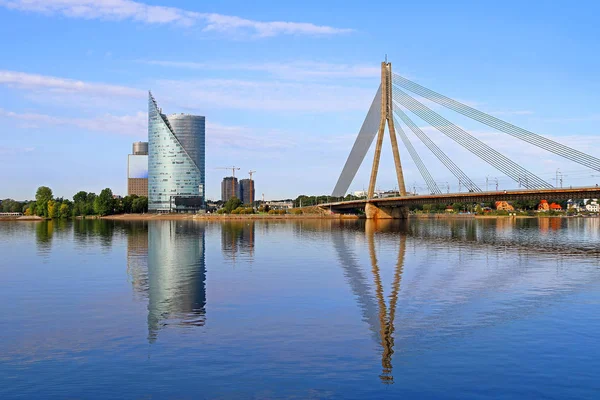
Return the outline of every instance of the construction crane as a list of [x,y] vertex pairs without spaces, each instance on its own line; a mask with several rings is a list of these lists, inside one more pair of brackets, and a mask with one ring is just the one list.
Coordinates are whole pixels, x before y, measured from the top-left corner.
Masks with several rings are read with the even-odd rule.
[[253,175],[256,171],[251,170],[249,171],[250,183],[250,197],[251,201],[250,202],[252,206],[253,207],[254,207],[253,202],[254,204],[254,188]]
[[233,166],[231,167],[217,167],[214,169],[221,169],[232,170],[232,176],[234,179],[232,179],[232,196],[236,196],[235,186],[235,172],[236,170],[240,170],[241,168]]

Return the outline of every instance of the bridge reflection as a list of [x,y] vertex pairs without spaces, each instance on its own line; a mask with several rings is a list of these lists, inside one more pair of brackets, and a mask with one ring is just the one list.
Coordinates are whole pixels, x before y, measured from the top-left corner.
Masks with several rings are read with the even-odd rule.
[[382,356],[382,373],[379,378],[385,383],[393,383],[392,366],[392,359],[394,343],[394,323],[396,312],[396,308],[404,264],[406,248],[406,235],[399,235],[399,246],[397,263],[395,267],[389,304],[389,310],[386,306],[383,287],[380,275],[380,270],[375,249],[375,233],[378,227],[377,221],[367,221],[365,228],[368,244],[373,277],[375,285],[379,311],[379,318],[381,345],[383,349]]
[[[331,226],[331,239],[341,267],[374,340],[381,349],[381,381],[386,384],[394,383],[392,359],[400,336],[402,349],[420,348],[431,338],[442,336],[444,340],[469,334],[477,330],[508,322],[549,306],[559,297],[572,293],[600,278],[595,272],[600,262],[600,250],[596,247],[600,236],[600,219],[575,219],[545,218],[516,221],[508,218],[495,220],[367,220],[353,228]],[[391,261],[392,253],[397,254],[389,294],[386,299],[384,273],[391,269],[379,260]],[[357,251],[365,246],[368,250],[368,269]],[[549,263],[556,263],[557,269],[535,267]],[[394,324],[398,317],[403,321],[400,329]],[[529,291],[522,292],[523,285],[529,287]],[[575,269],[567,269],[572,265],[580,265]],[[377,257],[383,252],[384,258]]]

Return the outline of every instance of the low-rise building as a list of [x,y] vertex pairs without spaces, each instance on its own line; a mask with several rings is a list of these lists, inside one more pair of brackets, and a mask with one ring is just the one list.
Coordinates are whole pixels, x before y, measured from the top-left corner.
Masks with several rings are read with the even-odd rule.
[[596,213],[600,212],[600,206],[597,200],[598,199],[587,199],[584,201],[586,201],[585,205],[586,211]]
[[495,204],[496,210],[503,211],[514,211],[514,207],[512,205],[505,201],[496,201]]
[[551,210],[554,211],[562,211],[562,206],[559,204],[552,202],[554,203],[548,203],[548,201],[546,200],[541,200],[540,204],[538,206],[538,211],[546,212]]
[[293,208],[293,201],[289,201],[285,200],[287,201],[267,201],[262,204],[267,205],[272,209],[289,209]]
[[600,212],[600,204],[598,203],[598,199],[585,199],[581,200],[577,199],[570,199],[567,203],[567,208],[572,209],[578,212],[586,211],[587,212],[596,213]]

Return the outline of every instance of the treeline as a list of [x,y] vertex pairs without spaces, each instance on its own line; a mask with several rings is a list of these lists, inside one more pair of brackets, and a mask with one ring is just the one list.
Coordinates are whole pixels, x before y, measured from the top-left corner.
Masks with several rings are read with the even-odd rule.
[[51,188],[42,186],[37,189],[34,201],[20,202],[9,199],[3,200],[1,204],[3,212],[21,212],[29,216],[38,216],[48,218],[64,218],[80,216],[90,216],[94,215],[103,216],[114,214],[129,213],[143,213],[148,211],[148,201],[147,197],[134,195],[123,197],[124,198],[114,196],[111,189],[107,188],[101,191],[99,196],[92,192],[81,191],[74,195],[72,200],[62,198],[54,197]]
[[244,205],[242,201],[234,196],[222,205],[224,206],[216,211],[217,214],[230,214],[234,215],[239,214],[245,214],[266,213],[272,215],[282,215],[286,214],[286,210],[278,210],[272,209],[267,205],[260,205],[256,210],[253,206],[248,204]]
[[[444,213],[449,207],[455,212],[472,212],[481,213],[486,208],[495,210],[496,206],[495,202],[472,203],[460,202],[461,203],[437,204],[433,204],[415,205],[410,207],[411,211],[421,211],[427,213]],[[515,210],[526,211],[533,211],[537,210],[541,200],[518,200],[508,202],[508,204],[512,205]],[[567,209],[567,200],[548,199],[548,203],[560,204],[563,210]]]
[[301,195],[296,198],[293,202],[293,207],[304,207],[315,206],[321,204],[332,202],[346,201],[357,200],[361,198],[359,197],[349,194],[344,197],[334,197],[326,195],[313,196]]

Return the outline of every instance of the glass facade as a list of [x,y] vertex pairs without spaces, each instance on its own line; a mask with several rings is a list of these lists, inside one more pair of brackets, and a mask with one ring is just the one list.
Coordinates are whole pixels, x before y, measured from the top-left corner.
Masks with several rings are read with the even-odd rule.
[[204,207],[205,167],[205,117],[183,114],[163,115],[154,98],[149,94],[148,129],[149,149],[148,163],[149,212],[176,212],[195,211]]

